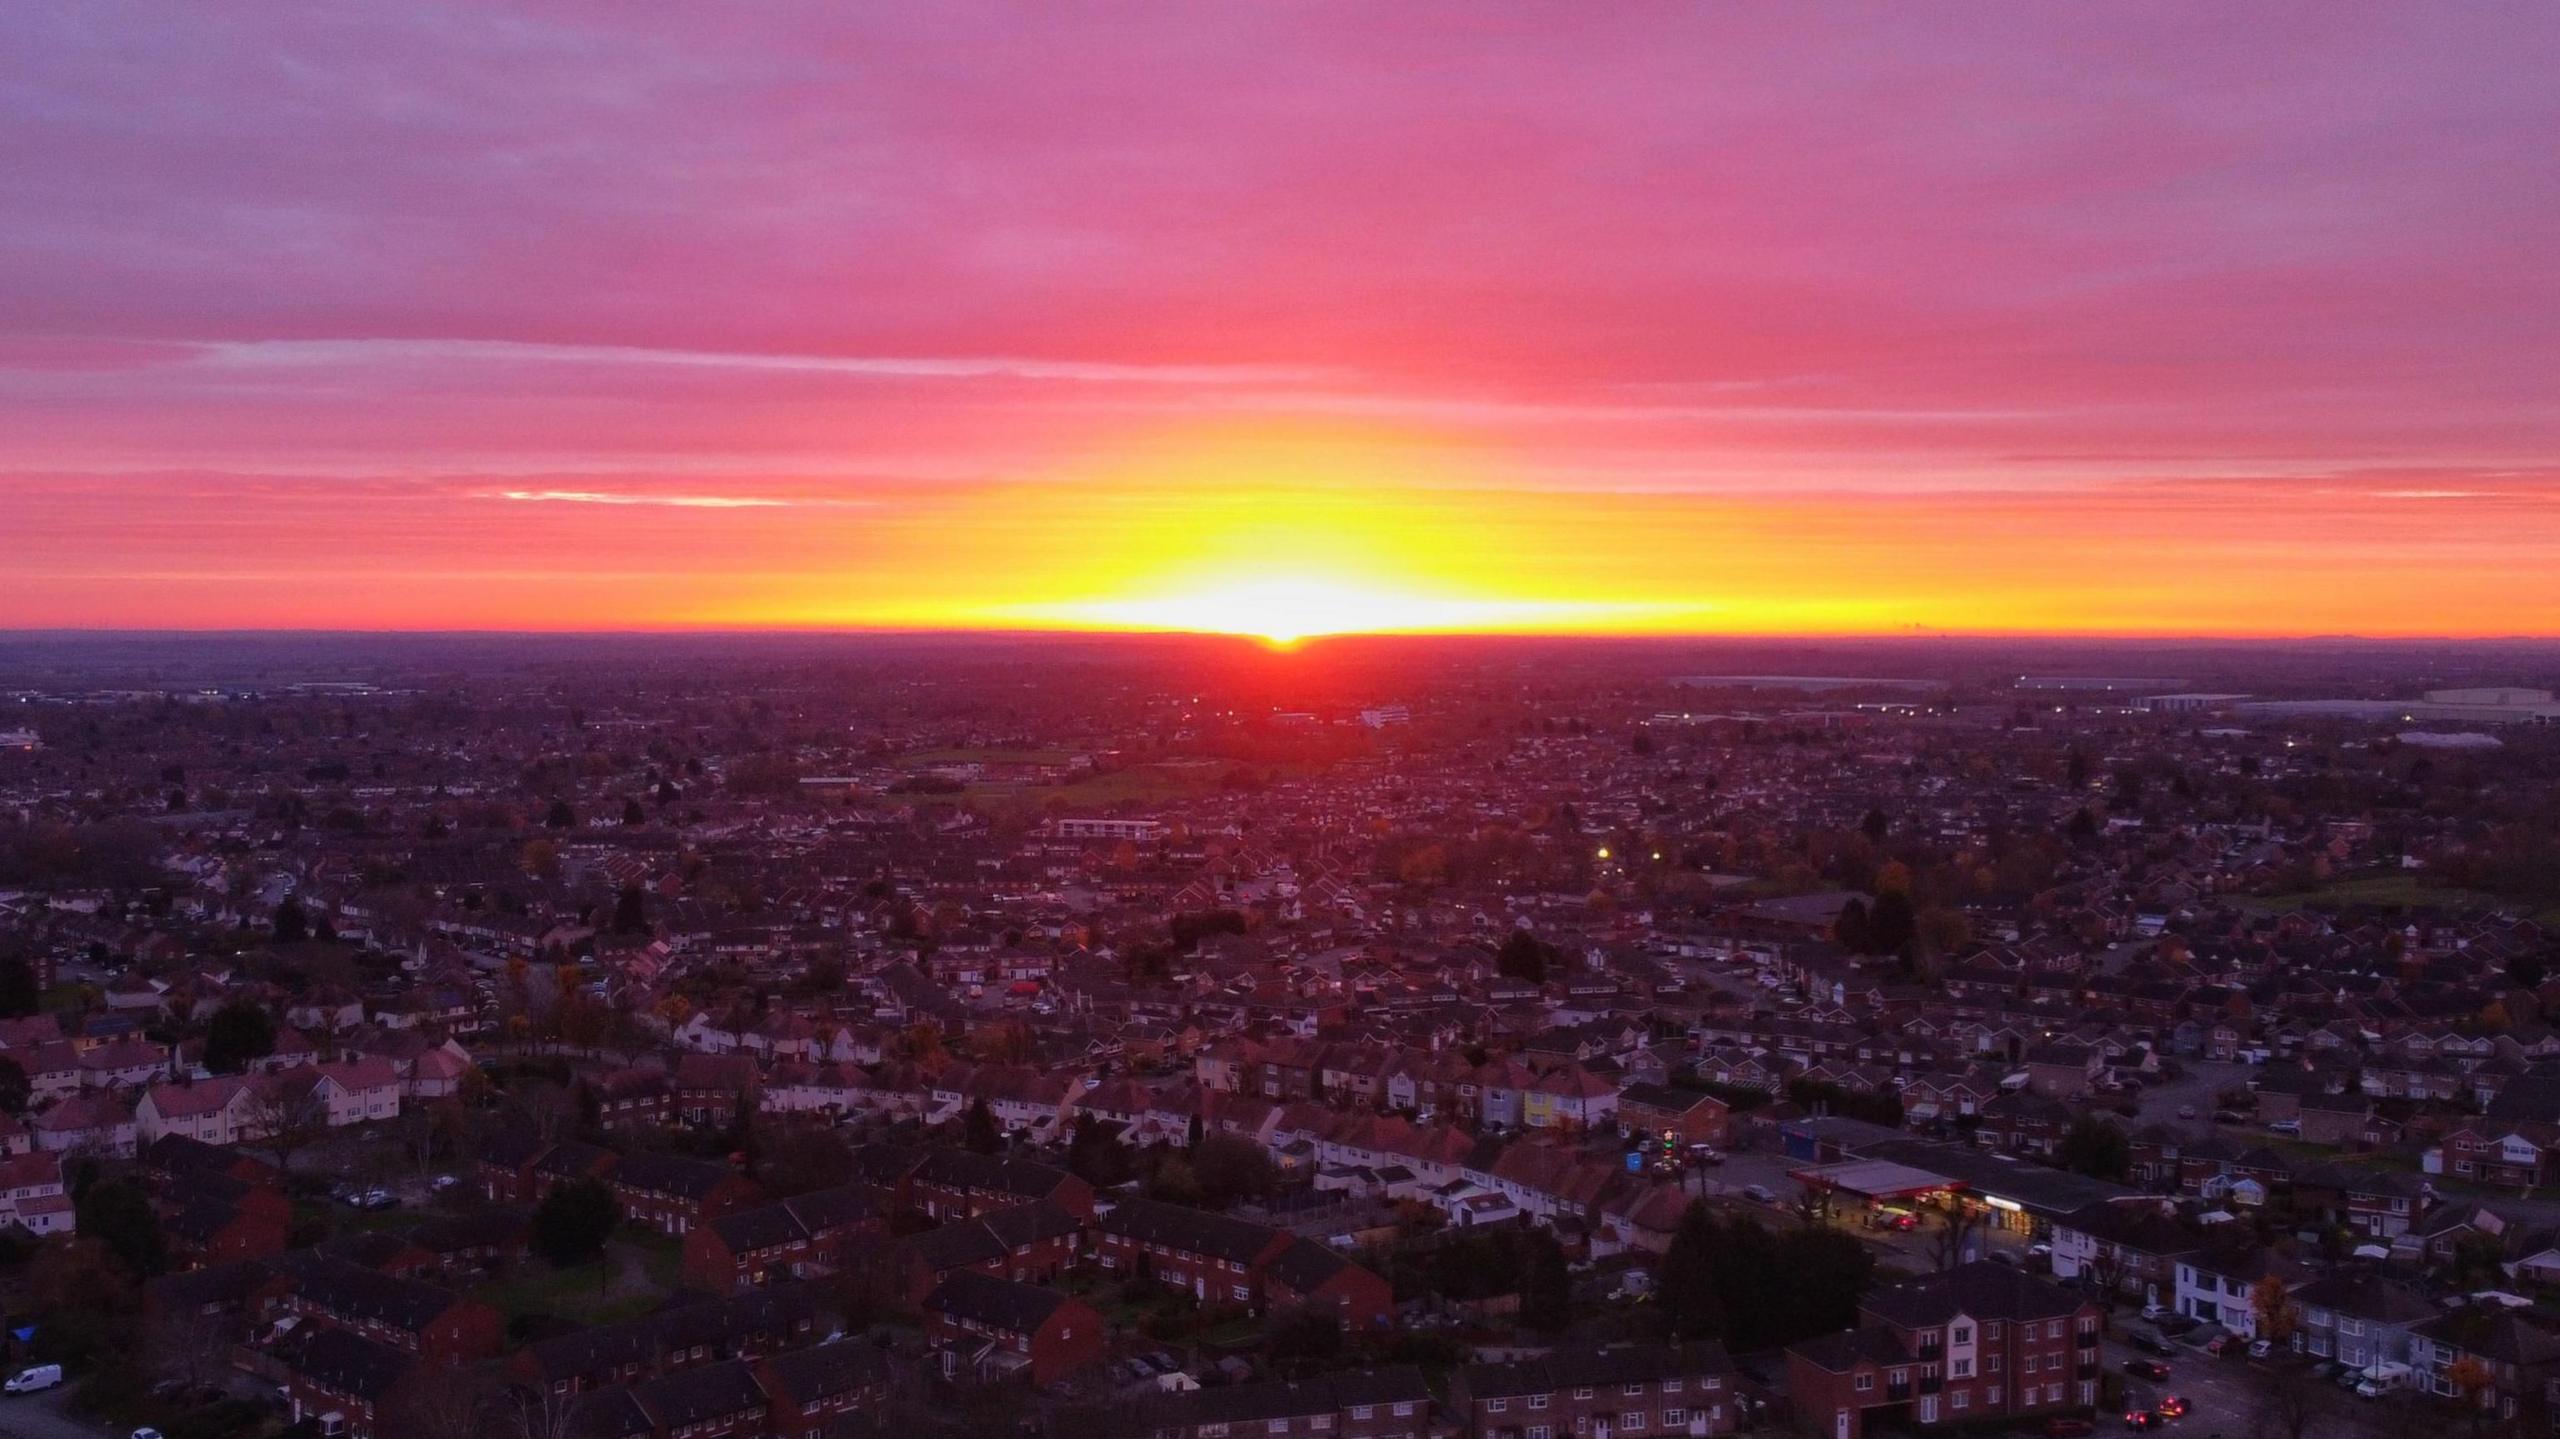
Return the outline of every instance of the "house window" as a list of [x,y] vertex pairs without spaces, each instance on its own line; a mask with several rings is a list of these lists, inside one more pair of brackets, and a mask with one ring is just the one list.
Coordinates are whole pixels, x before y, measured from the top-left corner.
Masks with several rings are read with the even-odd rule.
[[1269,1420],[1268,1425],[1268,1432],[1275,1434],[1284,1434],[1288,1432],[1290,1422],[1287,1418]]
[[1574,1397],[1579,1400],[1587,1400],[1593,1397],[1594,1390],[1589,1386],[1580,1386],[1575,1389]]
[[1968,1325],[1960,1325],[1954,1327],[1952,1335],[1952,1343],[1959,1345],[1964,1345],[1972,1343],[1972,1328]]
[[1532,1410],[1543,1410],[1549,1406],[1550,1396],[1545,1393],[1528,1396],[1527,1407]]
[[1870,1373],[1860,1373],[1855,1376],[1853,1387],[1859,1393],[1871,1392],[1874,1387],[1874,1375]]
[[1959,1359],[1952,1362],[1952,1378],[1967,1379],[1973,1377],[1973,1365],[1971,1359]]
[[1627,1395],[1641,1395],[1644,1391],[1644,1385],[1640,1383],[1629,1383],[1622,1386],[1622,1392]]
[[1352,1408],[1351,1415],[1357,1421],[1366,1421],[1372,1417],[1372,1406],[1360,1405]]
[[1950,1402],[1952,1408],[1958,1410],[1969,1408],[1970,1391],[1965,1389],[1957,1389],[1952,1392]]
[[1507,1411],[1508,1403],[1507,1398],[1492,1398],[1487,1401],[1488,1412],[1501,1413]]
[[1681,1409],[1666,1409],[1662,1415],[1663,1425],[1667,1428],[1678,1428],[1686,1423],[1686,1411]]
[[1638,1431],[1646,1428],[1646,1415],[1641,1411],[1627,1411],[1621,1415],[1621,1431]]
[[1528,1426],[1527,1439],[1550,1439],[1550,1427],[1545,1425]]

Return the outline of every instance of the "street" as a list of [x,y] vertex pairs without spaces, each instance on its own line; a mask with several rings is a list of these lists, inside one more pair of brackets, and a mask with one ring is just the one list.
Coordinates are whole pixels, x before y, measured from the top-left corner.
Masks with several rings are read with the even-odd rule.
[[100,1439],[109,1431],[69,1412],[68,1401],[75,1386],[66,1384],[32,1395],[0,1397],[0,1434],[15,1439]]

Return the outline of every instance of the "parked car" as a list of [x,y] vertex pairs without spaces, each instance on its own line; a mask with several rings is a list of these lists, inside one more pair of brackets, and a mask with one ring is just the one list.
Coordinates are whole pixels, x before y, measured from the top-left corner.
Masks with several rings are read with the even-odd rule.
[[2265,1360],[2273,1353],[2274,1346],[2271,1340],[2263,1337],[2250,1342],[2247,1351],[2248,1357],[2254,1360]]
[[4,1385],[0,1385],[0,1391],[12,1395],[36,1392],[59,1386],[65,1381],[61,1364],[43,1364],[31,1367],[9,1378]]
[[2155,1359],[2137,1359],[2127,1359],[2123,1365],[2124,1373],[2153,1381],[2165,1381],[2171,1376],[2171,1370],[2168,1365]]
[[2197,1108],[2192,1105],[2181,1105],[2177,1111],[2178,1117],[2187,1120],[2194,1120],[2197,1116]]
[[1777,1202],[1777,1195],[1767,1187],[1759,1184],[1749,1184],[1740,1191],[1745,1197],[1760,1204],[1773,1204]]
[[2124,1416],[2124,1425],[2129,1431],[2144,1432],[2161,1428],[2166,1422],[2157,1412],[2146,1409],[2128,1410]]
[[2270,1132],[2290,1136],[2298,1136],[2300,1132],[2299,1120],[2283,1119],[2270,1122],[2267,1126]]
[[2168,1341],[2159,1334],[2150,1330],[2134,1329],[2127,1334],[2127,1341],[2130,1346],[2149,1354],[2166,1357],[2175,1352]]

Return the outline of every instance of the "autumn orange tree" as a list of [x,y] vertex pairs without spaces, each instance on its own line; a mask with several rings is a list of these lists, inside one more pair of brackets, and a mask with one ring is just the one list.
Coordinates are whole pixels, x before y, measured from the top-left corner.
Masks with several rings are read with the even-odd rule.
[[2251,1288],[2251,1303],[2257,1336],[2279,1347],[2288,1346],[2299,1327],[2299,1311],[2281,1277],[2272,1273],[2261,1277]]

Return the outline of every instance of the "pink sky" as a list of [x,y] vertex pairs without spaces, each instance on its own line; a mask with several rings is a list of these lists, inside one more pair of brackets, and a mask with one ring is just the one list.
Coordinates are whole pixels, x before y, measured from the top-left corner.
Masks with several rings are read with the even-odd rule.
[[[1175,556],[1263,542],[1238,494],[1290,511],[1289,564],[1316,565],[1330,495],[1403,496],[1396,514],[1340,508],[1365,585],[1459,593],[1469,555],[1542,576],[1485,589],[1665,627],[2560,631],[2559,12],[2544,4],[2179,6],[1253,5],[205,5],[153,14],[73,0],[0,14],[0,625],[983,623],[1199,580]],[[1944,561],[1876,560],[1899,535]]]

